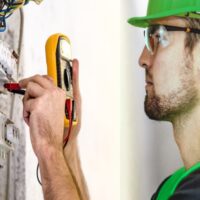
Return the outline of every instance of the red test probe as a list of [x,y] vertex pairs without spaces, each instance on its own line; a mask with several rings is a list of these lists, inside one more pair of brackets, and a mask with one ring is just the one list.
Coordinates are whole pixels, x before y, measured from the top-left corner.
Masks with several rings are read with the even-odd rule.
[[5,83],[4,86],[9,92],[18,94],[23,95],[25,94],[25,90],[22,90],[19,84],[17,83]]

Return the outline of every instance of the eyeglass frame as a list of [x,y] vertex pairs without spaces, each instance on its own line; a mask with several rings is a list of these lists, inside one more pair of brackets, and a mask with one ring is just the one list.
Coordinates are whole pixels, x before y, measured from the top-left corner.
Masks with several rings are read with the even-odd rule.
[[[154,27],[158,26],[162,26],[168,31],[182,31],[187,33],[191,33],[200,34],[200,29],[193,28],[187,27],[181,27],[168,25],[158,24],[151,24],[149,27],[153,26],[152,27],[156,26]],[[145,30],[144,32],[144,37],[145,35]]]

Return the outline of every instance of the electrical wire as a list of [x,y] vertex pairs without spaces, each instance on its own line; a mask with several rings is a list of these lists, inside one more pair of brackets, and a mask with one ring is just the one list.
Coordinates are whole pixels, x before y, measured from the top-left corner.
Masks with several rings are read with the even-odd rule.
[[4,1],[1,0],[0,3],[0,10],[2,10],[5,4]]
[[68,142],[70,135],[72,127],[73,121],[73,101],[71,99],[67,99],[66,102],[66,107],[65,105],[66,109],[66,113],[68,113],[69,123],[68,133],[64,140],[63,150],[65,148]]
[[33,1],[37,4],[39,4],[44,0],[0,0],[0,32],[4,32],[6,29],[6,19],[10,17],[15,11],[21,8],[25,5],[29,3],[29,1]]
[[[25,5],[29,3],[30,0],[1,0],[0,3],[0,32],[4,32],[6,29],[6,19],[10,17],[15,11],[21,8]],[[42,2],[42,0],[31,0],[38,4]]]
[[0,32],[4,32],[6,28],[6,19],[11,16],[14,11],[20,8],[24,5],[24,0],[21,1],[16,3],[15,0],[9,1],[3,0],[5,1],[1,1],[0,16]]

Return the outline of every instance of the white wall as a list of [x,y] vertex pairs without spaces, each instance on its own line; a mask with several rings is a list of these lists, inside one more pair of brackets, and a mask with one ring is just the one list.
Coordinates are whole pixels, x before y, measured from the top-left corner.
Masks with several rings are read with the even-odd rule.
[[[24,46],[24,64],[25,76],[30,76],[36,74],[45,74],[46,70],[45,55],[44,48],[46,40],[52,33],[61,32],[69,36],[72,44],[73,56],[80,60],[80,80],[83,103],[83,119],[82,127],[79,138],[81,159],[83,168],[91,195],[91,199],[98,200],[118,200],[120,195],[119,176],[119,105],[120,98],[119,91],[120,42],[119,21],[119,1],[113,0],[108,1],[106,0],[67,0],[69,1],[61,0],[51,1],[45,0],[39,7],[31,3],[24,8],[25,15]],[[29,135],[27,129],[27,145],[26,172],[27,200],[38,200],[42,199],[41,189],[36,180],[35,171],[37,163],[30,144]]]
[[143,108],[145,92],[145,69],[139,68],[138,59],[144,45],[143,30],[136,28],[125,23],[125,20],[133,16],[142,16],[146,14],[146,7],[148,1],[144,0],[137,1],[135,0],[121,0],[121,7],[122,10],[121,15],[121,77],[121,96],[123,97],[121,101],[121,120],[122,124],[121,129],[121,186],[122,190],[121,195],[121,200],[131,200],[135,199],[140,200],[148,200],[162,180],[180,166],[181,164],[177,149],[173,140],[171,124],[166,123],[162,123],[149,120],[146,116]]

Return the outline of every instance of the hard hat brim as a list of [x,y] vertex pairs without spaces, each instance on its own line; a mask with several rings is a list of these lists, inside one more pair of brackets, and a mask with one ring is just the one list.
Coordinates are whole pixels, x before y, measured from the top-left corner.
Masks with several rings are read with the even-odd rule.
[[128,18],[128,23],[134,26],[144,28],[148,27],[151,22],[151,21],[171,16],[180,16],[185,17],[187,16],[192,18],[196,18],[200,19],[200,14],[194,14],[189,12],[195,12],[197,9],[197,7],[190,7],[186,9],[179,9],[171,11],[170,10],[165,12],[160,13],[152,15],[149,15],[141,17],[133,17],[129,19]]

